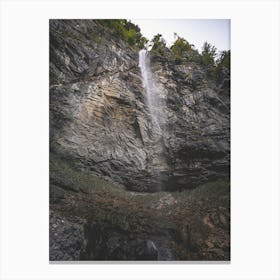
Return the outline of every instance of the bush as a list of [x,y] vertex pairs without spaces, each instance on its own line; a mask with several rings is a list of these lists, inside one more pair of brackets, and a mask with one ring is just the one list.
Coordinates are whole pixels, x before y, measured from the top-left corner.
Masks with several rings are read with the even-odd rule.
[[131,22],[126,20],[127,19],[108,19],[104,20],[99,20],[99,23],[108,28],[113,34],[115,36],[125,41],[130,45],[134,47],[143,48],[145,47],[145,44],[149,41],[144,37],[142,36],[140,28],[136,25]]
[[230,50],[226,51],[222,51],[220,54],[219,58],[217,60],[216,65],[217,63],[217,68],[221,68],[224,67],[228,69],[229,71],[230,69],[230,54],[231,56]]
[[154,37],[151,41],[152,45],[151,52],[155,53],[156,54],[160,54],[158,55],[164,56],[166,52],[167,47],[166,46],[166,42],[163,38],[161,34],[158,34],[154,36]]
[[206,42],[203,45],[202,49],[201,62],[206,66],[212,67],[215,66],[215,59],[217,55],[217,51],[216,47],[211,45],[210,43]]
[[172,52],[175,56],[177,58],[184,58],[185,55],[186,57],[186,53],[192,51],[193,45],[189,44],[184,38],[178,37],[177,39],[171,47],[172,48],[170,48]]

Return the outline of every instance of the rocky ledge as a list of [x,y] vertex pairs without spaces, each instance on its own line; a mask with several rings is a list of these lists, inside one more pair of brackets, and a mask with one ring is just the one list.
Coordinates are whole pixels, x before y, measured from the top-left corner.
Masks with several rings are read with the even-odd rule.
[[230,260],[230,223],[229,210],[230,206],[229,191],[229,182],[219,181],[202,185],[192,190],[186,190],[179,192],[167,192],[143,193],[127,191],[124,186],[114,184],[90,173],[78,171],[69,163],[51,154],[50,169],[51,179],[50,184],[50,261],[56,261],[93,260],[91,261],[106,260],[123,261],[132,260],[161,261],[182,260]]

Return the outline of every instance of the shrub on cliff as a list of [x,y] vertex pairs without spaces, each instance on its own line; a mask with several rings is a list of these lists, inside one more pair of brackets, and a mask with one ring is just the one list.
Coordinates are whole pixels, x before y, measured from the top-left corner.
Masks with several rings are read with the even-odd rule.
[[202,51],[200,58],[200,63],[204,66],[206,70],[208,75],[213,78],[215,78],[216,70],[215,68],[216,66],[215,60],[217,55],[217,51],[216,47],[207,42],[206,42],[203,44]]
[[217,51],[216,47],[211,45],[210,43],[206,42],[203,44],[201,58],[201,63],[206,66],[211,67],[215,66],[215,59],[217,55]]
[[105,19],[103,20],[99,20],[100,23],[104,26],[108,28],[113,34],[115,36],[125,41],[130,45],[134,47],[143,48],[148,41],[145,37],[142,36],[140,28],[136,25],[132,23],[132,22],[125,19]]
[[171,51],[175,58],[175,61],[181,62],[184,60],[196,62],[199,62],[200,60],[200,55],[198,51],[194,49],[194,45],[189,43],[188,41],[181,37],[179,37],[175,32],[175,36],[177,36],[177,38],[176,40],[170,48]]
[[223,51],[221,52],[219,57],[216,62],[217,66],[217,68],[221,68],[224,67],[229,70],[230,68],[230,58],[231,54],[230,50],[226,51]]
[[161,34],[156,34],[151,41],[151,47],[152,45],[151,51],[152,53],[157,54],[163,56],[165,56],[167,48],[166,46],[166,42],[162,36]]
[[228,51],[223,51],[221,52],[219,57],[216,62],[215,76],[216,80],[220,85],[220,92],[224,94],[228,94],[230,91],[230,57],[231,53],[229,49]]
[[173,54],[177,57],[178,57],[182,58],[185,54],[187,52],[191,51],[193,46],[193,45],[186,41],[184,38],[178,37],[177,39],[171,47],[172,48],[170,48]]

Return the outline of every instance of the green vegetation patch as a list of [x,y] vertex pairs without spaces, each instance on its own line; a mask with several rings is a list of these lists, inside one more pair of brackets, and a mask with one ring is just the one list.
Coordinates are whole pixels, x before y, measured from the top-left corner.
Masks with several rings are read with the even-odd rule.
[[227,180],[217,180],[217,181],[206,183],[195,188],[190,190],[186,190],[178,192],[173,192],[173,196],[177,198],[184,199],[189,199],[210,198],[218,198],[224,196],[229,196],[230,194],[230,182]]
[[80,191],[86,193],[92,193],[98,191],[115,192],[119,192],[123,190],[123,187],[117,184],[114,184],[102,178],[87,171],[75,169],[72,164],[56,155],[51,153],[50,156],[50,182],[55,184],[66,189],[76,191]]
[[138,25],[133,24],[132,22],[125,19],[105,19],[103,20],[98,20],[98,22],[106,28],[111,33],[116,37],[121,39],[127,42],[130,46],[135,47],[141,49],[145,47],[145,45],[148,41],[143,35],[142,37],[141,31]]
[[[57,155],[50,153],[50,179],[53,183],[66,189],[72,190],[85,193],[95,193],[100,192],[104,194],[110,194],[113,196],[118,196],[139,204],[140,206],[145,205],[152,205],[157,203],[167,192],[145,193],[139,193],[126,190],[124,186],[106,180],[99,176],[95,175],[91,172],[83,170],[77,170],[71,163],[64,159],[62,159]],[[227,180],[218,180],[218,181],[206,183],[193,189],[173,192],[169,193],[176,199],[181,201],[186,200],[191,200],[196,201],[197,199],[210,198],[229,197],[230,193],[230,182]]]

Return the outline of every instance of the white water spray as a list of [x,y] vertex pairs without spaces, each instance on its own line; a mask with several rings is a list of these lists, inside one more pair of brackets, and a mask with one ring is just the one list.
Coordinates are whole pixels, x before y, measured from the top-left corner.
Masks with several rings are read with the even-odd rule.
[[[150,128],[152,144],[149,149],[151,149],[149,163],[150,164],[149,169],[152,173],[154,178],[153,185],[160,191],[164,190],[164,185],[166,182],[163,173],[168,170],[168,166],[165,155],[164,150],[164,145],[162,129],[164,127],[166,120],[164,111],[165,107],[165,102],[163,97],[161,97],[161,89],[159,85],[156,81],[150,66],[150,58],[148,52],[145,50],[140,50],[139,55],[139,65],[141,72],[143,85],[146,95],[147,104],[150,117]],[[160,252],[160,259],[165,260],[170,260],[174,259],[173,254],[171,250],[170,239],[164,232],[165,236],[165,244],[161,247]]]
[[139,53],[139,66],[141,70],[142,80],[143,84],[143,88],[145,89],[147,100],[148,109],[150,114],[152,123],[152,127],[151,127],[154,133],[159,135],[157,136],[161,136],[162,133],[160,125],[163,121],[163,116],[162,111],[163,107],[162,102],[160,98],[160,95],[159,88],[153,76],[150,65],[150,60],[148,52],[145,50],[140,50]]
[[151,149],[150,168],[157,179],[157,184],[159,189],[162,189],[162,172],[166,171],[168,168],[164,154],[164,141],[163,128],[165,124],[165,115],[164,111],[165,105],[164,99],[161,95],[162,88],[160,86],[156,81],[154,75],[150,66],[150,58],[149,53],[145,50],[140,50],[139,55],[139,66],[141,71],[143,86],[146,95],[147,105],[149,113],[150,119],[149,130],[151,137]]

